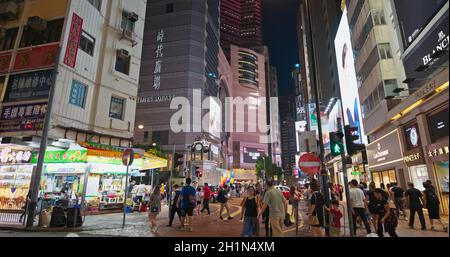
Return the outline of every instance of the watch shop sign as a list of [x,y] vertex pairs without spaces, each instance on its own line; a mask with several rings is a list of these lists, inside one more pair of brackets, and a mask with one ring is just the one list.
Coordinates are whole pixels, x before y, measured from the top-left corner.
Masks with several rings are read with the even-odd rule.
[[370,166],[387,164],[396,161],[403,159],[402,152],[400,148],[400,144],[398,136],[398,131],[396,130],[391,132],[380,139],[370,144],[366,147],[368,162]]

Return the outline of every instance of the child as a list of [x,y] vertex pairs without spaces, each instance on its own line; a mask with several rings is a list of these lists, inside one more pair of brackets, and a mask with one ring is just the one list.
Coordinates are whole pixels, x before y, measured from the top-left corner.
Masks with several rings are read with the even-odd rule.
[[332,200],[332,205],[330,210],[331,216],[332,214],[332,219],[330,233],[332,237],[340,237],[341,223],[340,221],[343,215],[339,208],[339,201],[337,200]]

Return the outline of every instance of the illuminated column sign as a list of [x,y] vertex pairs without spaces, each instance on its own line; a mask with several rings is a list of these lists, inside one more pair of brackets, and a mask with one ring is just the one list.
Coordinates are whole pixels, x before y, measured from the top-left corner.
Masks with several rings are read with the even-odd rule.
[[154,75],[153,88],[156,90],[160,89],[161,81],[161,74],[160,76],[162,69],[162,61],[163,60],[159,59],[163,57],[163,50],[164,48],[162,42],[163,44],[164,38],[164,31],[162,28],[157,34],[157,40],[156,38],[157,43],[156,52],[155,50],[157,60],[155,62]]

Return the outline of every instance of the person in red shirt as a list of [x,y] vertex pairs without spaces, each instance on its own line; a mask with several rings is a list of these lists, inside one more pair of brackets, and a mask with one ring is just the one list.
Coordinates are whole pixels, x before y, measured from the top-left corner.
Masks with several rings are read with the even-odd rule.
[[339,208],[339,201],[335,199],[336,200],[332,200],[332,205],[330,211],[330,212],[332,216],[332,220],[331,224],[330,235],[333,237],[339,237],[340,235],[341,225],[341,221],[340,221],[343,216],[343,215]]
[[209,200],[210,202],[212,192],[211,191],[207,183],[204,184],[203,201],[203,207],[201,211],[202,214],[204,210],[207,210],[208,214],[209,215],[210,215]]

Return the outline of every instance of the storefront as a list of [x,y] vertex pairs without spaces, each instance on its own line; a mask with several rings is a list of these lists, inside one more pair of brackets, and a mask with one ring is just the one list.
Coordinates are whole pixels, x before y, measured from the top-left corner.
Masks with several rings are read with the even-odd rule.
[[386,186],[388,184],[397,183],[401,184],[398,177],[402,176],[406,168],[403,161],[402,151],[399,140],[398,130],[396,129],[367,145],[367,155],[371,180],[376,183],[376,187],[380,187],[382,183]]
[[408,168],[409,181],[413,183],[417,189],[424,191],[423,182],[429,180],[429,177],[426,163],[422,148],[422,140],[421,135],[425,132],[419,131],[419,127],[415,119],[408,124],[403,127],[404,143],[405,141],[404,147],[406,151],[403,154],[403,158],[405,163]]
[[33,169],[33,165],[30,163],[31,159],[32,149],[27,147],[12,144],[10,145],[4,145],[0,146],[0,224],[5,223],[11,224],[12,223],[19,223],[20,215],[23,211],[22,207],[24,206],[28,192]]
[[[52,206],[58,205],[69,206],[79,203],[84,192],[85,176],[86,172],[87,150],[80,147],[75,147],[66,150],[62,149],[50,149],[45,153],[40,196],[42,200],[42,208],[46,209]],[[38,160],[38,153],[34,152],[32,158],[32,163],[36,164]]]

